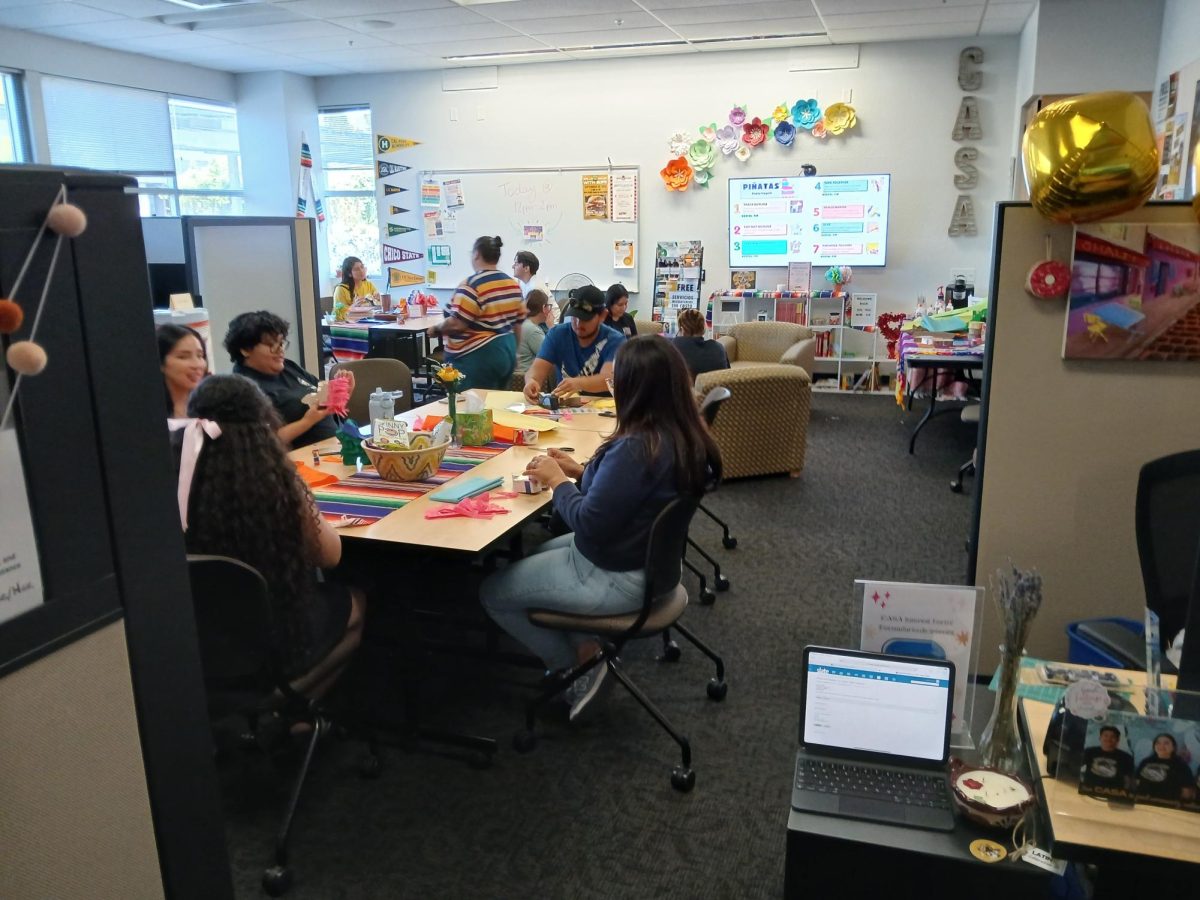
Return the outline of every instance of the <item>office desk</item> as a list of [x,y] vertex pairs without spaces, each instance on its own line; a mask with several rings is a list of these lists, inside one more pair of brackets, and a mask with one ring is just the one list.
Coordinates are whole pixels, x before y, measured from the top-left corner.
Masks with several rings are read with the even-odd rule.
[[970,376],[971,371],[982,369],[984,357],[982,351],[957,354],[921,354],[919,350],[903,356],[900,364],[905,370],[905,387],[906,408],[911,410],[914,391],[913,379],[908,372],[920,371],[930,375],[921,382],[929,385],[929,405],[925,413],[911,433],[908,453],[914,454],[916,438],[931,418],[940,413],[956,411],[961,407],[945,407],[937,412],[939,388],[938,381],[942,375],[949,375],[953,381],[960,381],[971,384],[978,380]]
[[[1024,862],[983,863],[969,854],[969,843],[978,838],[988,838],[1011,848],[1010,834],[976,826],[958,818],[954,832],[940,832],[795,811],[789,806],[785,884],[786,898],[818,897],[909,896],[982,898],[1043,897],[1051,874]],[[977,741],[990,714],[995,696],[982,685],[975,685],[971,730]],[[969,761],[978,756],[951,748],[951,756],[958,754]]]
[[372,333],[390,338],[405,345],[405,353],[394,351],[386,354],[404,361],[416,373],[424,357],[423,346],[424,334],[428,328],[443,321],[443,317],[439,315],[408,318],[403,322],[364,323],[360,322],[344,322],[322,323],[322,328],[330,334],[331,346],[335,358],[339,361],[350,361],[366,357],[370,350]]

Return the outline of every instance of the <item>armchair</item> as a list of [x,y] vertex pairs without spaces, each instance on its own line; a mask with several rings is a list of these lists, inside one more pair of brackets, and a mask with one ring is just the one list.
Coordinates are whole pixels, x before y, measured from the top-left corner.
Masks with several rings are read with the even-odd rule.
[[722,454],[724,480],[759,475],[787,472],[793,477],[798,477],[804,466],[808,426],[811,412],[811,376],[799,365],[759,364],[754,366],[711,371],[697,376],[695,384],[698,391],[706,393],[717,387],[728,387],[732,396],[722,405],[720,414],[710,428]]
[[728,334],[717,339],[724,346],[732,368],[768,365],[790,365],[800,367],[811,376],[815,360],[815,340],[813,331],[805,326],[784,322],[746,322],[731,326]]

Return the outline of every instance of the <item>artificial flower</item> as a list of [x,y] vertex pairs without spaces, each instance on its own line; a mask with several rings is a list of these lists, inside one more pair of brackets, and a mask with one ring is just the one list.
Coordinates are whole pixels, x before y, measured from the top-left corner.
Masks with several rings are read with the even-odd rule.
[[746,108],[743,106],[734,106],[729,113],[729,120],[730,124],[740,127],[746,120]]
[[715,122],[707,125],[701,125],[698,129],[701,139],[702,139],[711,143],[715,141],[717,132],[717,127]]
[[826,131],[830,134],[839,135],[852,128],[856,125],[856,113],[853,107],[845,103],[838,102],[831,105],[825,109],[823,119]]
[[778,143],[783,146],[792,146],[796,132],[795,127],[786,121],[780,121],[774,128],[773,136]]
[[747,161],[751,155],[751,148],[745,144],[741,144],[734,153],[736,159],[742,162]]
[[684,156],[680,156],[669,161],[664,169],[660,170],[660,175],[669,191],[685,191],[693,176],[694,172]]
[[453,384],[463,379],[465,376],[463,372],[457,369],[451,364],[447,364],[440,367],[435,374],[436,378],[443,383],[448,385]]
[[825,139],[828,135],[828,131],[825,123],[823,119],[819,119],[811,128],[811,132],[813,136],[819,139]]
[[695,170],[711,168],[715,163],[717,155],[717,149],[708,141],[701,139],[692,143],[687,150],[686,158]]
[[727,156],[732,154],[738,149],[740,142],[740,135],[736,128],[730,124],[719,129],[716,133],[716,143],[723,155]]
[[792,106],[792,117],[796,126],[807,129],[811,129],[821,117],[821,107],[815,99],[799,100]]
[[768,125],[762,122],[759,117],[755,117],[752,121],[748,122],[743,125],[743,132],[742,141],[747,145],[751,147],[759,146],[764,143],[768,135]]
[[686,152],[691,143],[691,137],[683,130],[673,133],[669,139],[668,144],[669,149],[672,156],[683,156]]
[[790,117],[790,111],[788,105],[785,103],[776,106],[772,114],[772,118],[776,123],[787,121]]
[[694,183],[701,187],[707,187],[712,176],[711,169],[705,168],[697,168],[694,172],[693,179]]

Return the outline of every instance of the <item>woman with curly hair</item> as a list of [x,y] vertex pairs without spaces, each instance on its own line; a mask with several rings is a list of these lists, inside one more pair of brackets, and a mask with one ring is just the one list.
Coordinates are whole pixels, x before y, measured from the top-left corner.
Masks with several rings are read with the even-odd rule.
[[360,642],[365,601],[360,593],[343,585],[316,581],[316,567],[331,568],[341,560],[341,538],[323,518],[276,434],[279,420],[269,400],[252,381],[237,375],[211,375],[192,393],[187,412],[204,428],[192,475],[185,437],[181,479],[181,508],[189,553],[231,556],[259,570],[268,585],[276,630],[275,638],[294,689],[312,698],[321,697],[342,673]]

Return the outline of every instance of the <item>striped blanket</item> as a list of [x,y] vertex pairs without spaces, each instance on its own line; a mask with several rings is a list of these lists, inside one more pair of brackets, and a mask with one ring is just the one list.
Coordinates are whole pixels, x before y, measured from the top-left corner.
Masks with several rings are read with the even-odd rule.
[[345,516],[362,518],[368,524],[379,520],[393,511],[447,483],[454,478],[504,451],[508,445],[494,443],[481,447],[473,447],[449,450],[443,460],[440,468],[431,478],[416,482],[392,482],[384,480],[371,468],[312,491],[323,517],[330,521],[336,521]]
[[331,347],[337,360],[344,362],[362,359],[366,356],[369,349],[369,325],[339,323],[329,326]]

